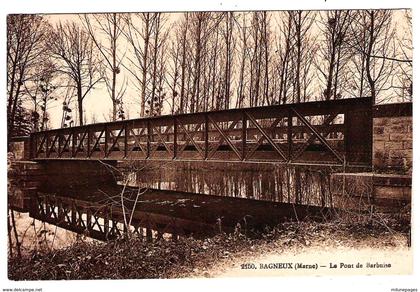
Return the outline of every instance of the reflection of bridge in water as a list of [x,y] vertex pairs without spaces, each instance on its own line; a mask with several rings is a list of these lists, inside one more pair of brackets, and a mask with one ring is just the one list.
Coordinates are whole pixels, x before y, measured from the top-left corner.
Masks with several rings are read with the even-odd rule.
[[[115,239],[130,230],[132,234],[149,239],[152,239],[152,230],[156,232],[155,237],[159,238],[164,234],[170,234],[175,238],[179,236],[204,236],[213,235],[223,231],[230,232],[239,226],[250,235],[261,230],[267,226],[272,226],[291,219],[302,220],[309,217],[315,220],[321,220],[331,215],[328,210],[317,207],[248,200],[217,196],[209,196],[192,193],[147,189],[140,189],[127,187],[124,192],[123,204],[121,201],[122,186],[105,185],[97,189],[69,190],[57,190],[53,193],[38,191],[31,201],[30,216],[34,218],[78,233],[85,234],[100,240]],[[124,212],[121,203],[124,205]]]

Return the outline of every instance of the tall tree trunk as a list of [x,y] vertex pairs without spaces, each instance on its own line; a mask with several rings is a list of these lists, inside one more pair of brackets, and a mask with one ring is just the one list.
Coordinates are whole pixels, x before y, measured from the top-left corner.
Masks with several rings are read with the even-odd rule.
[[332,95],[332,86],[333,82],[334,68],[336,57],[336,46],[334,42],[334,35],[333,38],[332,51],[331,53],[329,63],[327,79],[327,83],[325,95],[325,100],[330,100]]
[[371,60],[371,56],[373,48],[374,40],[374,35],[373,37],[374,31],[374,13],[375,12],[371,11],[369,13],[370,21],[369,34],[369,38],[368,51],[366,55],[366,75],[368,80],[371,96],[373,101],[371,101],[375,104],[376,93],[375,82],[372,76],[371,68],[370,64]]
[[78,105],[79,121],[79,125],[82,126],[83,124],[83,100],[81,84],[78,84],[77,87],[77,99]]
[[145,113],[146,97],[146,91],[147,69],[148,55],[149,47],[149,43],[150,37],[149,33],[150,25],[150,13],[146,13],[145,28],[146,32],[144,40],[144,48],[142,64],[143,64],[142,73],[142,87],[141,98],[141,102],[140,117],[144,117]]
[[231,73],[232,51],[231,47],[232,45],[233,22],[233,12],[227,12],[226,17],[226,40],[225,38],[226,46],[226,50],[225,71],[225,89],[224,108],[227,109],[229,108],[230,98],[230,93]]
[[296,88],[295,86],[296,94],[296,102],[299,103],[301,102],[301,85],[300,81],[301,75],[301,71],[302,45],[301,32],[302,26],[301,28],[302,22],[302,13],[300,10],[298,13],[298,24],[296,28],[297,32],[297,45],[296,43],[297,48],[297,52],[296,73]]
[[264,75],[264,98],[266,101],[267,106],[269,103],[269,52],[268,43],[267,20],[267,13],[265,10],[263,13],[263,31],[264,39],[263,43],[264,49],[264,64],[265,68]]
[[14,131],[14,127],[16,114],[18,101],[22,83],[22,75],[20,75],[21,77],[19,78],[18,85],[15,92],[13,100],[12,109],[10,115],[11,116],[10,123],[10,129],[8,135],[12,135]]
[[112,52],[112,75],[111,96],[113,108],[112,119],[114,121],[118,120],[117,119],[117,110],[116,89],[116,80],[117,76],[116,71],[116,61],[117,63],[116,56],[116,52],[117,24],[116,13],[113,13],[113,22],[114,20],[113,27],[113,33],[111,50]]
[[186,61],[186,41],[188,25],[188,13],[186,13],[185,27],[183,32],[182,41],[182,54],[181,75],[181,85],[180,100],[180,104],[179,109],[180,107],[180,113],[184,113],[184,109],[185,91],[185,81]]
[[335,74],[334,87],[333,94],[335,101],[338,97],[338,84],[340,68],[341,60],[341,44],[340,44],[337,49],[338,52],[337,53],[336,67]]
[[152,80],[152,89],[151,96],[150,111],[150,115],[152,116],[156,114],[155,111],[155,101],[157,101],[157,99],[155,95],[156,93],[157,71],[158,48],[159,44],[158,44],[160,20],[160,15],[161,14],[157,13],[154,18],[155,24],[155,32],[153,46],[153,59]]
[[194,70],[194,78],[191,103],[191,112],[195,112],[196,109],[195,104],[199,94],[200,89],[201,61],[200,63],[201,53],[201,43],[202,21],[202,15],[199,14],[197,17],[198,19],[198,23],[196,33],[196,41],[195,39],[196,45],[195,51]]

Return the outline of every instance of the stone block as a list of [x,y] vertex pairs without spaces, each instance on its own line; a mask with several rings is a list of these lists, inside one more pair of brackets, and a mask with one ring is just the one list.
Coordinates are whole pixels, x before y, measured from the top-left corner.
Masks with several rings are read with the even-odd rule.
[[390,141],[408,141],[412,140],[411,134],[405,133],[407,134],[395,133],[391,133],[390,136]]
[[406,135],[406,141],[412,141],[412,132],[407,132]]
[[375,141],[389,141],[390,139],[390,134],[385,133],[383,134],[374,134],[373,137],[373,141],[375,144]]
[[402,150],[403,148],[403,143],[405,142],[398,142],[394,141],[396,142],[384,142],[385,146],[385,150]]
[[378,151],[374,153],[373,158],[373,165],[376,167],[382,168],[383,167],[387,164],[387,162],[389,159],[389,154],[383,151]]
[[401,121],[397,122],[399,123],[394,124],[390,127],[391,131],[391,133],[408,133],[408,127],[406,123]]
[[412,116],[405,116],[401,117],[396,117],[397,120],[398,118],[398,120],[407,124],[411,124],[410,123],[412,124]]
[[385,167],[390,168],[394,168],[403,169],[405,164],[404,158],[397,158],[393,157],[395,158],[390,158],[386,160],[386,162],[382,165]]
[[383,118],[374,118],[373,121],[373,125],[376,126],[388,126],[390,123],[391,122],[389,118],[385,117],[381,117]]
[[412,141],[404,141],[403,144],[403,149],[406,150],[411,150],[413,148],[412,143]]
[[405,156],[405,154],[403,150],[402,149],[399,149],[395,150],[389,150],[389,158],[404,158]]
[[373,177],[371,173],[334,173],[331,178],[332,181],[331,186],[331,192],[335,194],[340,194],[344,196],[349,196],[353,197],[354,196],[365,197],[367,198],[371,196],[373,185]]
[[411,187],[403,187],[383,186],[376,186],[374,190],[374,194],[375,198],[386,199],[409,200],[411,200]]
[[373,134],[376,135],[383,135],[384,133],[384,127],[382,126],[377,126],[379,127],[374,127],[373,130]]
[[24,147],[24,142],[22,141],[20,142],[12,142],[10,147],[12,152],[13,152],[14,156],[16,160],[22,160],[25,158]]
[[412,157],[412,152],[409,150],[404,150],[401,148],[402,149],[394,150],[389,150],[389,157],[392,158],[400,158],[400,159],[404,158],[408,158]]
[[411,175],[391,174],[376,174],[373,176],[373,180],[374,186],[389,186],[400,187],[402,186],[407,187],[411,187],[412,183],[412,177]]
[[373,150],[374,154],[376,152],[382,151],[383,153],[386,149],[384,144],[388,142],[380,141],[374,141],[373,144]]

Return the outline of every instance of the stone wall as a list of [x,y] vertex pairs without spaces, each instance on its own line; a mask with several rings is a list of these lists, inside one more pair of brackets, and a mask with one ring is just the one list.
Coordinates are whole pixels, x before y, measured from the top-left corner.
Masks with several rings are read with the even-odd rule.
[[402,104],[375,106],[373,114],[373,166],[375,171],[380,172],[394,172],[407,174],[411,173],[413,156],[412,153],[412,109],[411,104]]
[[29,136],[26,136],[22,137],[18,137],[12,138],[10,142],[8,144],[8,152],[13,154],[15,160],[29,160],[30,152],[30,140]]
[[373,205],[377,211],[386,212],[397,212],[409,208],[411,203],[411,176],[398,174],[381,174],[369,172],[363,173],[334,173],[331,177],[331,192],[333,197],[334,207],[342,209],[349,209],[353,211],[360,212],[368,211]]

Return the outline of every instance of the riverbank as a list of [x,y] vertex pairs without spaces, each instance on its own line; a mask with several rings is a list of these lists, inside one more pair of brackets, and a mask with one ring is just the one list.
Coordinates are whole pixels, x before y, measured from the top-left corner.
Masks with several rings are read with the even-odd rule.
[[[285,223],[273,229],[267,230],[258,238],[251,239],[238,232],[228,235],[222,234],[206,239],[181,238],[177,241],[159,240],[152,242],[143,241],[137,238],[123,239],[105,243],[80,240],[69,246],[61,249],[48,251],[37,251],[20,258],[15,257],[9,258],[8,269],[9,280],[93,279],[128,279],[241,276],[261,275],[260,264],[287,262],[294,263],[305,260],[308,264],[315,263],[328,265],[331,261],[340,261],[340,255],[345,255],[354,262],[361,261],[365,265],[366,259],[360,255],[377,255],[379,260],[393,261],[392,257],[406,265],[409,269],[400,269],[400,273],[408,273],[412,265],[405,259],[411,260],[411,250],[409,246],[409,226],[399,224],[397,220],[385,224],[373,223],[367,224],[357,223],[351,224],[338,222],[322,223],[301,222],[297,223]],[[263,275],[287,275],[284,269],[269,268],[264,270]],[[395,274],[395,269],[374,269],[372,273],[391,272]],[[321,274],[319,269],[314,271],[306,270],[294,274]],[[244,269],[248,263],[255,264],[258,270]]]

